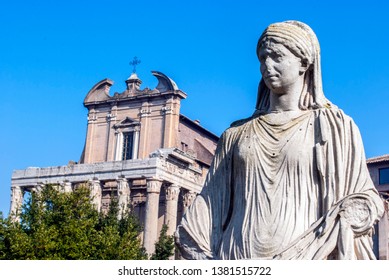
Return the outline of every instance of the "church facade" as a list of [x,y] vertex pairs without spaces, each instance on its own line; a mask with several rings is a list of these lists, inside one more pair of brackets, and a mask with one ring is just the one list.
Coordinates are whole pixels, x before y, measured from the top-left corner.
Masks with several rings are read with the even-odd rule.
[[193,121],[180,113],[181,102],[188,95],[179,89],[174,81],[159,71],[151,71],[158,80],[158,84],[155,89],[140,89],[141,81],[135,72],[126,80],[126,91],[110,95],[110,88],[114,83],[109,79],[104,79],[93,86],[84,99],[84,105],[88,110],[87,132],[84,150],[78,163],[71,162],[66,166],[61,166],[42,168],[30,168],[14,171],[11,180],[11,189],[12,193],[10,214],[15,213],[22,205],[25,192],[38,191],[45,184],[53,184],[59,186],[64,192],[69,192],[81,184],[89,184],[94,204],[98,211],[107,211],[112,193],[117,197],[120,207],[125,210],[128,205],[139,218],[144,230],[141,235],[146,251],[150,254],[154,252],[154,246],[163,224],[168,224],[168,234],[172,234],[183,213],[200,191],[214,154],[218,137],[200,125],[198,121]]

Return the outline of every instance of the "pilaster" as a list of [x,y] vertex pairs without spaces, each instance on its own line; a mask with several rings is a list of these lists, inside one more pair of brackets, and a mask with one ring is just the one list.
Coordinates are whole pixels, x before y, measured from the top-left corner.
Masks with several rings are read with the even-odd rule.
[[139,144],[139,153],[138,155],[140,159],[145,159],[148,155],[148,138],[151,136],[149,135],[150,117],[151,111],[147,102],[144,102],[141,107],[139,113],[141,125],[140,135]]
[[164,117],[163,138],[163,146],[161,147],[165,148],[174,147],[176,144],[177,132],[178,134],[179,110],[180,104],[178,100],[175,100],[172,96],[170,99],[166,101],[165,106],[161,108],[161,112]]

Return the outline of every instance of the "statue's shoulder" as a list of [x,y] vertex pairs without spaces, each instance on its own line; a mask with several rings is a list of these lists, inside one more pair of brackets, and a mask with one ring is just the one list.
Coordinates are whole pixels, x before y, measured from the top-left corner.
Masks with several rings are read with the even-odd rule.
[[230,124],[229,128],[226,129],[220,137],[226,141],[232,141],[235,139],[239,138],[239,135],[241,135],[241,132],[244,131],[244,127],[248,124],[253,120],[253,117],[248,117],[250,118],[247,118],[235,121]]
[[348,115],[343,112],[343,110],[334,105],[330,106],[332,107],[326,108],[321,108],[316,110],[318,115],[331,116],[330,120],[331,119],[349,123],[349,122],[353,123],[353,119]]
[[243,119],[237,120],[233,122],[230,124],[230,128],[234,129],[246,124],[252,120],[253,120],[254,116],[250,116],[250,117]]

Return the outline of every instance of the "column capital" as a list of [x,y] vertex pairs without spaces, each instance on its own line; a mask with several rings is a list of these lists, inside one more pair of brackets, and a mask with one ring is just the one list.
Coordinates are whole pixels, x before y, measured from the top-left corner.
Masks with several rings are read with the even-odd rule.
[[116,179],[116,181],[118,184],[123,183],[128,183],[128,180],[127,179],[123,177],[120,177]]
[[183,196],[183,204],[185,208],[188,208],[192,203],[197,195],[195,192],[191,191],[187,191]]
[[11,185],[11,191],[19,191],[23,189],[18,185]]
[[130,192],[129,183],[128,185],[128,180],[125,178],[118,178],[117,180],[116,178],[117,186],[117,191],[119,196],[125,194],[129,194]]
[[41,182],[37,183],[31,190],[31,192],[40,193],[45,186],[45,184]]
[[172,184],[172,185],[166,187],[166,200],[173,200],[178,201],[179,194],[180,190],[180,187],[176,185]]
[[15,196],[15,198],[19,198],[20,195],[23,195],[24,190],[23,189],[23,188],[18,185],[12,185],[11,188],[11,198],[12,200]]
[[89,179],[88,182],[92,184],[100,184],[100,180],[99,180],[95,178],[91,179]]
[[64,181],[62,184],[64,192],[72,192],[72,183],[68,181]]
[[151,178],[147,179],[147,192],[150,193],[160,193],[161,185],[162,185],[162,181],[158,179],[154,178]]

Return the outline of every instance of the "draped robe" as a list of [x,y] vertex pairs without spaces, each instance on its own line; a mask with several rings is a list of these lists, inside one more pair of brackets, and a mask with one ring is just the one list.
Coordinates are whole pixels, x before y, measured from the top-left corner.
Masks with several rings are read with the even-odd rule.
[[374,255],[371,248],[371,229],[374,223],[383,214],[383,205],[370,178],[365,161],[364,151],[359,131],[354,122],[339,109],[321,109],[302,111],[301,115],[286,122],[274,122],[265,114],[253,117],[233,125],[223,133],[219,141],[215,156],[202,191],[185,214],[176,232],[176,240],[185,259],[326,259],[336,248],[339,259],[373,259]]

